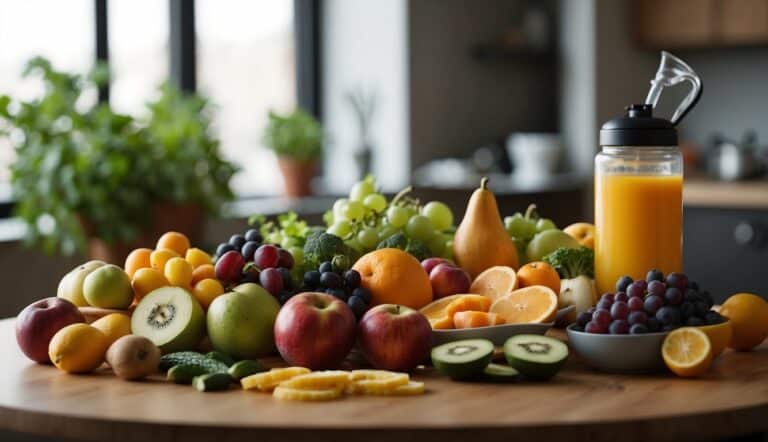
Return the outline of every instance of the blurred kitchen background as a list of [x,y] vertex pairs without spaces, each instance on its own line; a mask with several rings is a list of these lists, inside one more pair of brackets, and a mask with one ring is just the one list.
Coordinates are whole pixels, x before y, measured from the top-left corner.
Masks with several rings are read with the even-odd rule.
[[[445,200],[460,218],[468,197],[482,175],[489,175],[503,215],[524,210],[532,201],[561,227],[578,220],[592,221],[592,167],[601,123],[622,113],[625,105],[643,102],[663,48],[686,60],[704,80],[702,100],[678,127],[686,161],[685,202],[685,271],[693,274],[720,299],[736,290],[768,293],[768,279],[760,271],[768,258],[768,41],[768,0],[381,0],[66,0],[0,0],[0,92],[16,100],[31,100],[45,92],[40,77],[22,78],[21,72],[30,57],[45,56],[56,70],[85,75],[98,59],[109,64],[110,84],[83,90],[82,102],[108,102],[114,111],[157,121],[145,104],[158,98],[158,85],[167,81],[189,94],[197,92],[210,100],[211,137],[203,142],[219,141],[221,156],[241,169],[230,180],[233,197],[215,217],[193,210],[184,215],[147,208],[147,215],[192,224],[188,229],[209,247],[244,227],[248,216],[255,213],[270,215],[292,209],[318,224],[324,211],[366,173],[373,173],[387,194],[413,183],[420,198]],[[21,130],[5,127],[9,134],[0,141],[0,284],[6,291],[0,299],[0,316],[12,316],[34,299],[54,295],[59,278],[94,248],[66,257],[58,247],[49,253],[23,246],[30,228],[15,216],[19,194],[12,191],[10,166],[18,159],[13,146],[32,142]],[[322,124],[322,156],[307,194],[300,181],[308,173],[277,159],[275,140],[265,139],[270,110],[286,116],[299,106]],[[56,216],[41,216],[35,226],[41,235],[57,231]],[[674,93],[664,96],[658,112],[668,117],[678,101]],[[41,176],[52,173],[65,162],[59,157],[46,163]],[[664,222],[664,213],[651,213],[635,222]],[[295,181],[287,198],[284,176]],[[298,120],[299,127],[311,127],[311,120]],[[680,85],[679,98],[688,91]]]

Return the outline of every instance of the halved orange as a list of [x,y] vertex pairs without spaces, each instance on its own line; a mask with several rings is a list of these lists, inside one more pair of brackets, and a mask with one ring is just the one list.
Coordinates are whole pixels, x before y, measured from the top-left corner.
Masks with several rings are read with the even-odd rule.
[[558,298],[554,291],[546,286],[535,285],[516,290],[496,300],[491,306],[488,312],[497,314],[509,324],[516,323],[546,323],[554,321],[558,306]]
[[672,331],[665,339],[662,345],[662,355],[665,362],[669,369],[679,376],[686,377],[695,377],[704,374],[708,369],[712,359],[712,347],[709,339],[706,333],[699,329],[694,327],[683,327]]
[[518,288],[518,280],[516,272],[513,268],[505,266],[494,266],[484,271],[475,278],[470,287],[470,292],[488,297],[492,302],[512,292]]

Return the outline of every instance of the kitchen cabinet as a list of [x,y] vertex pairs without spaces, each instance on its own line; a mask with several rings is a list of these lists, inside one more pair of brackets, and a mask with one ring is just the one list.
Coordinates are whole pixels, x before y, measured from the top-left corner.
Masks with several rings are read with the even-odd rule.
[[633,2],[632,21],[636,41],[640,46],[651,49],[709,48],[731,46],[744,46],[768,44],[768,0],[640,0]]

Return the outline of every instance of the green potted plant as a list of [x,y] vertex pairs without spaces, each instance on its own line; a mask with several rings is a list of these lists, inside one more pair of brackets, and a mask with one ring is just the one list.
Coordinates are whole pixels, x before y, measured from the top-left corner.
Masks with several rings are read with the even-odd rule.
[[311,194],[311,180],[315,173],[317,165],[322,153],[322,144],[324,136],[320,123],[311,115],[299,108],[288,114],[280,115],[271,111],[269,115],[269,121],[264,134],[264,144],[277,155],[280,168],[284,179],[286,195],[292,198],[301,197]]
[[40,98],[24,102],[16,102],[7,96],[0,97],[0,117],[15,144],[16,158],[11,167],[11,183],[15,204],[15,215],[25,222],[27,242],[42,245],[46,251],[68,254],[87,251],[91,257],[119,264],[133,247],[152,245],[159,234],[167,230],[180,230],[195,238],[203,219],[203,212],[216,213],[223,202],[233,197],[228,182],[236,168],[221,159],[217,141],[210,133],[210,121],[205,100],[195,96],[184,96],[171,86],[163,86],[159,99],[149,105],[149,117],[144,121],[116,113],[105,103],[85,104],[84,92],[108,81],[108,71],[101,65],[86,77],[54,70],[47,60],[37,57],[28,63],[24,73],[41,77],[46,89]]

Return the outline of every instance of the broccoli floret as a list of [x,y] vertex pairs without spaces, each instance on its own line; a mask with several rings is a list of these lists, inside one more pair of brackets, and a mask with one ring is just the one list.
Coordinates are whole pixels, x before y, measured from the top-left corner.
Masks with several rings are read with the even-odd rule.
[[312,231],[307,238],[304,248],[304,262],[307,267],[313,269],[317,269],[322,262],[328,261],[332,261],[335,256],[342,255],[348,257],[350,262],[354,262],[357,254],[353,249],[347,246],[341,238],[335,235],[321,231]]
[[408,240],[403,233],[396,233],[383,240],[378,244],[377,249],[388,248],[395,248],[405,250],[408,244]]
[[395,233],[378,244],[377,249],[388,248],[396,248],[405,251],[421,261],[432,256],[430,249],[423,242],[413,239],[409,239],[402,233]]
[[594,253],[592,249],[585,247],[581,247],[577,249],[561,247],[544,257],[543,260],[555,268],[559,275],[563,279],[570,279],[575,278],[581,275],[584,275],[594,280]]
[[408,241],[408,244],[404,250],[413,256],[420,261],[429,258],[433,256],[428,246],[419,240],[412,239]]

